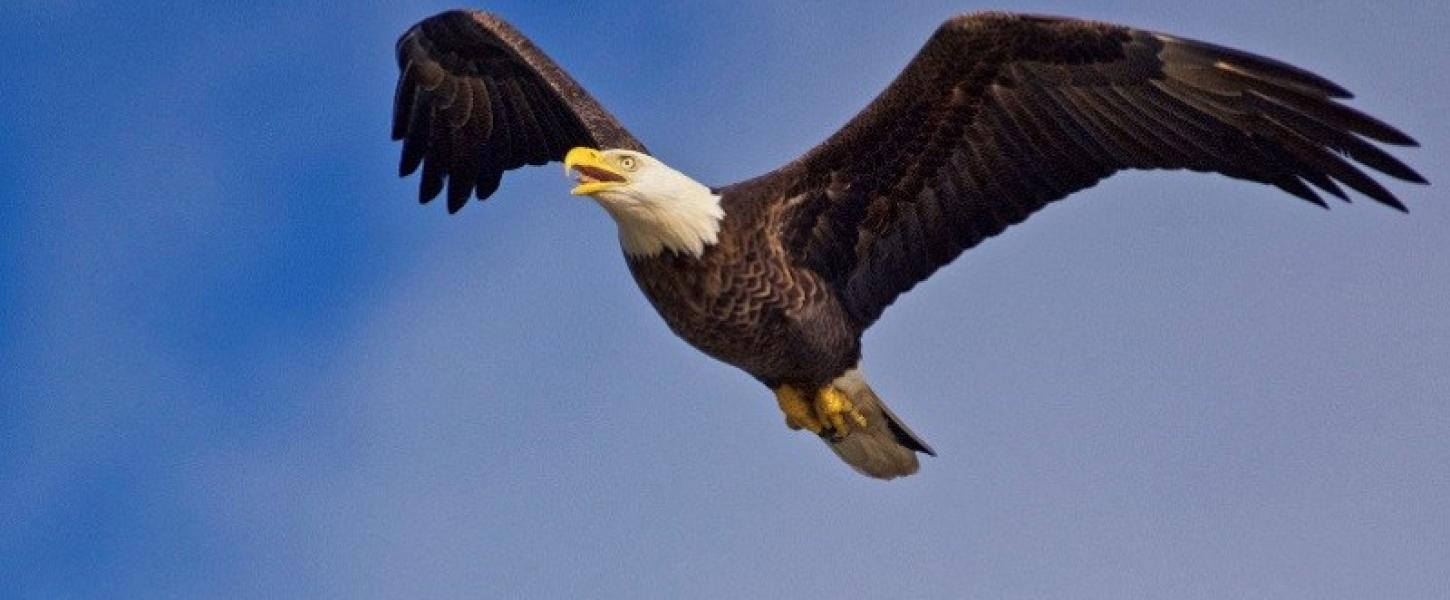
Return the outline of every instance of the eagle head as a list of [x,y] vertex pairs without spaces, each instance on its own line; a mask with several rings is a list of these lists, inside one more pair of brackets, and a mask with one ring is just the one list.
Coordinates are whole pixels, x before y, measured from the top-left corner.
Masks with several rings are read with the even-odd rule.
[[655,256],[666,250],[696,257],[701,256],[707,247],[716,243],[724,215],[719,196],[702,184],[646,154],[628,150],[601,150],[580,147],[569,150],[564,161],[566,175],[575,173],[577,184],[570,193],[591,196],[614,218],[619,228],[621,243],[626,253],[633,257]]

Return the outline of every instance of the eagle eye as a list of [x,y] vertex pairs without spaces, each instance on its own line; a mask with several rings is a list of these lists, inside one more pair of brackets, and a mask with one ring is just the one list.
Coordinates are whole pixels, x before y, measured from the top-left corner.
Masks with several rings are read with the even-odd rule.
[[624,156],[619,159],[618,164],[624,169],[632,172],[636,170],[638,166],[636,159],[630,156]]

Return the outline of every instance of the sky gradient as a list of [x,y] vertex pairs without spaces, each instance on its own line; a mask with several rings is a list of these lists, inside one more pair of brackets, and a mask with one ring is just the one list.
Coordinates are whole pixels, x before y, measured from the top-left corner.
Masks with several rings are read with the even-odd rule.
[[946,16],[993,7],[1123,22],[1263,53],[1323,74],[1358,94],[1353,105],[1404,129],[1424,148],[1396,153],[1438,185],[1390,185],[1412,211],[1405,216],[1361,198],[1325,212],[1265,186],[1185,173],[1122,174],[987,242],[898,301],[865,337],[865,368],[877,390],[938,452],[915,477],[883,484],[855,475],[815,439],[786,430],[770,393],[743,373],[698,354],[669,332],[630,280],[606,214],[573,196],[557,165],[511,173],[495,197],[449,218],[441,205],[416,206],[416,180],[395,178],[398,147],[387,139],[394,77],[393,40],[411,24],[453,3],[193,3],[18,0],[0,10],[4,102],[0,102],[0,539],[0,598],[922,597],[927,598],[1450,598],[1450,212],[1443,189],[1450,181],[1450,9],[1433,2],[1104,1],[997,4],[928,1],[884,9],[879,2],[491,3],[590,90],[663,160],[711,185],[767,172],[824,139],[878,93]]

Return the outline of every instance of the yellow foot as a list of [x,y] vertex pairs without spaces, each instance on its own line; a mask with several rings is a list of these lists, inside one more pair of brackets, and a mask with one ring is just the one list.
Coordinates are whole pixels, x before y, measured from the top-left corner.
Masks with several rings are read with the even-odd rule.
[[819,389],[812,401],[808,401],[805,395],[801,390],[789,385],[783,385],[774,389],[780,408],[785,416],[786,425],[793,430],[805,429],[819,435],[828,435],[837,440],[844,439],[849,433],[852,427],[866,427],[868,422],[864,415],[854,407],[847,395],[835,387],[828,385]]
[[817,419],[810,403],[806,401],[804,394],[800,390],[788,385],[782,385],[774,390],[781,410],[785,415],[786,425],[793,430],[807,429],[819,435],[823,429],[822,422]]
[[814,407],[817,420],[830,430],[830,435],[837,440],[844,439],[849,433],[852,426],[865,428],[868,422],[864,415],[855,408],[846,394],[833,386],[827,385],[817,391]]

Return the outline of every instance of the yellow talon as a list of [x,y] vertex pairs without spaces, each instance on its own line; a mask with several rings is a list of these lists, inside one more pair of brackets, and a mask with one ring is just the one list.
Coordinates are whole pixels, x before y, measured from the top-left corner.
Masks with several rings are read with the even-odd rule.
[[789,385],[783,385],[774,389],[780,409],[784,412],[786,425],[793,430],[806,429],[818,435],[829,435],[836,440],[844,439],[850,432],[852,425],[863,429],[868,423],[866,417],[856,409],[846,394],[833,386],[828,385],[821,388],[816,392],[813,402],[808,402],[803,391]]
[[818,420],[813,412],[810,404],[806,400],[803,392],[789,385],[782,385],[774,390],[781,410],[785,415],[786,425],[793,430],[808,429],[813,433],[820,434],[823,430],[822,422]]
[[833,386],[828,385],[823,387],[817,392],[814,407],[817,419],[831,428],[833,437],[838,440],[845,438],[849,434],[852,423],[858,427],[866,427],[868,422],[864,415],[854,407],[847,395]]

